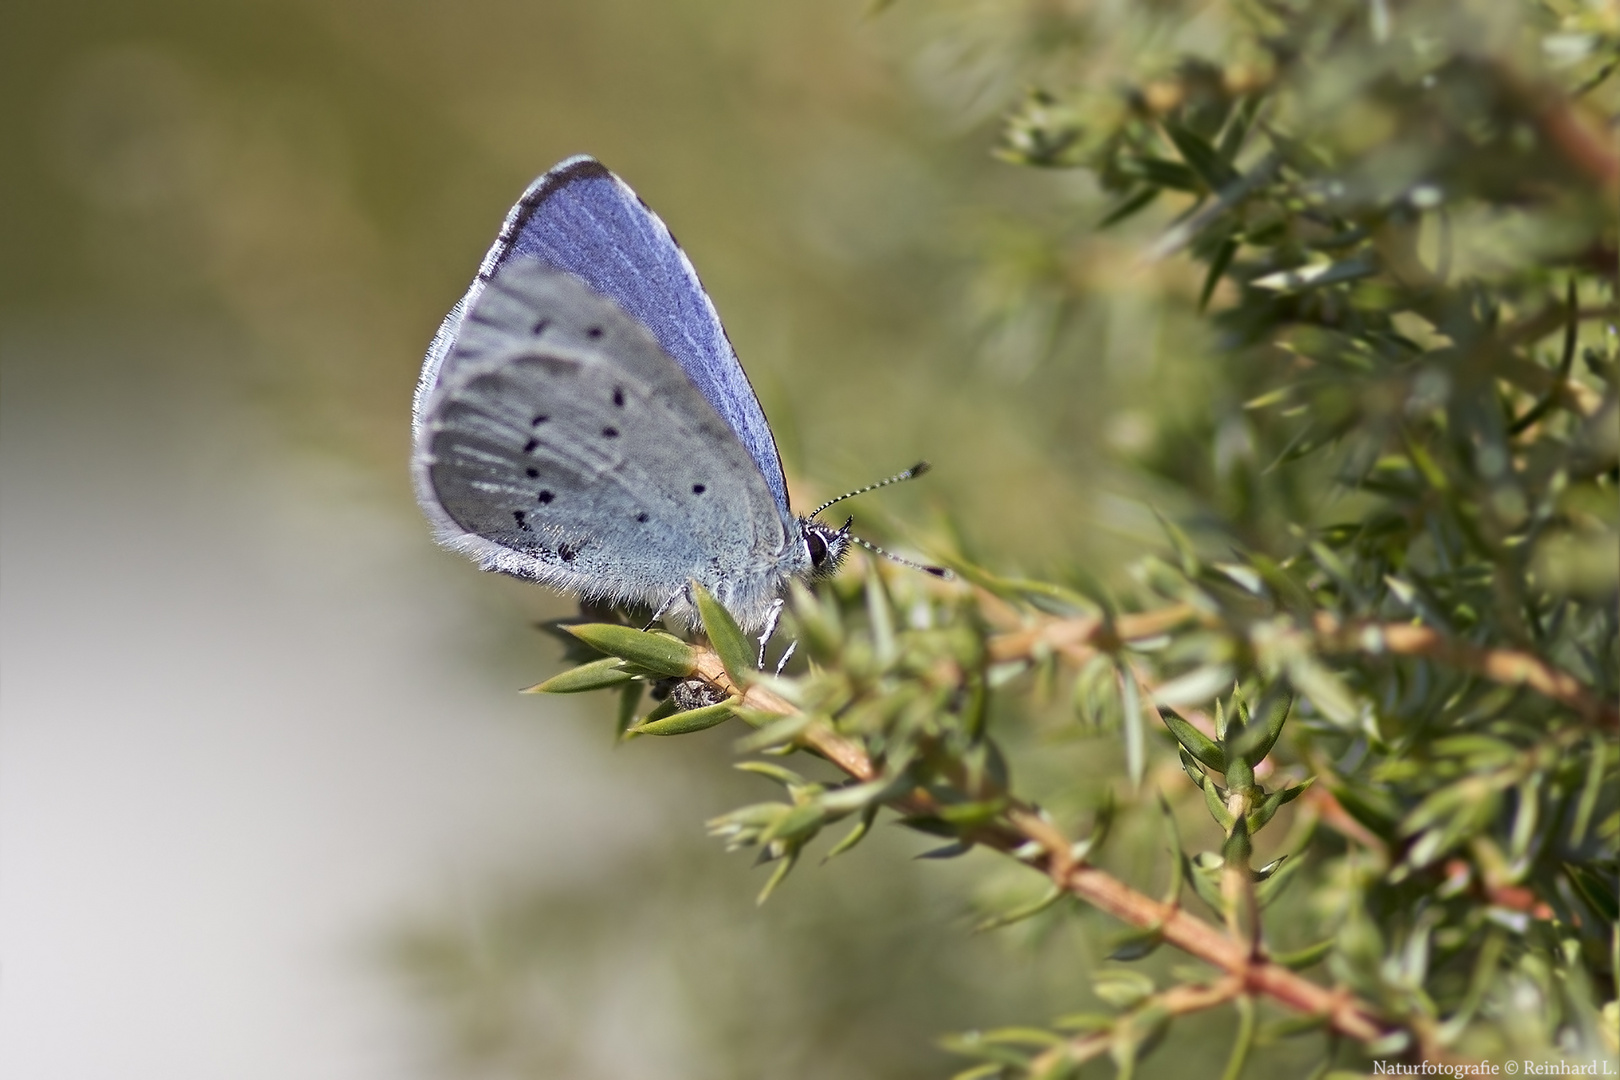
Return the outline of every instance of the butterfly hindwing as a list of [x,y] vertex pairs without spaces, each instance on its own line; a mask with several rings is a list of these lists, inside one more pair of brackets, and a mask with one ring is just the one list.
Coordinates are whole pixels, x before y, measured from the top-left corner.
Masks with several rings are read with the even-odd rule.
[[454,349],[445,356],[418,419],[415,481],[442,542],[476,556],[485,566],[588,595],[658,605],[693,577],[722,594],[760,575],[779,574],[791,526],[746,450],[693,384],[637,320],[569,274],[556,272],[530,258],[505,260],[462,318]]

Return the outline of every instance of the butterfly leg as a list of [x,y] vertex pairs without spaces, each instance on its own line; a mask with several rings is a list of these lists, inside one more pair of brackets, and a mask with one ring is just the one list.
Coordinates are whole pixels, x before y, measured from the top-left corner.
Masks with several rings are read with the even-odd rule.
[[759,670],[764,670],[767,645],[777,629],[785,603],[783,599],[778,598],[772,602],[767,614],[763,631],[758,639],[759,646],[757,664]]
[[774,674],[780,676],[796,650],[797,646],[797,640],[793,640],[788,646],[776,664]]
[[684,586],[674,593],[660,606],[646,625],[641,628],[643,632],[650,631],[678,599],[687,591]]

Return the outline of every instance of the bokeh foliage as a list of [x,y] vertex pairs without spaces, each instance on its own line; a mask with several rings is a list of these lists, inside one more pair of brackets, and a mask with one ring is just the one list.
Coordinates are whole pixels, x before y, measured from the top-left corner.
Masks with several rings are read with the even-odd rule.
[[[1115,447],[1165,503],[1162,552],[1137,559],[1125,574],[1093,565],[1029,580],[980,566],[942,530],[934,548],[963,581],[945,586],[866,562],[818,595],[795,594],[791,628],[809,665],[764,677],[723,610],[707,611],[708,648],[604,625],[572,629],[611,656],[549,685],[554,690],[616,685],[629,736],[676,734],[739,718],[757,729],[740,742],[744,770],[780,784],[784,797],[737,808],[710,823],[716,835],[775,864],[767,894],[830,825],[843,823],[832,854],[858,844],[884,807],[940,841],[940,858],[989,848],[1046,875],[1050,883],[986,923],[1070,918],[1069,898],[1092,901],[1128,925],[1091,981],[1097,1009],[949,1038],[973,1077],[1069,1077],[1110,1061],[1121,1076],[1199,1012],[1229,1015],[1230,1055],[1209,1056],[1208,1075],[1266,1075],[1308,1039],[1317,1070],[1366,1069],[1371,1059],[1598,1058],[1616,1053],[1617,637],[1617,199],[1620,165],[1611,141],[1620,17],[1612,5],[1319,2],[1182,5],[1170,1],[1123,10],[1056,4],[940,4],[960,47],[982,51],[984,82],[1021,69],[1036,85],[1006,119],[995,152],[1013,167],[1089,172],[1114,205],[1099,221],[1031,220],[1012,275],[987,252],[991,323],[1047,326],[1029,364],[1078,363],[1065,312],[1085,305],[1070,270],[1093,230],[1138,226],[1138,265],[1195,264],[1193,284],[1163,298],[1178,318],[1208,312],[1195,401],[1169,403],[1144,433]],[[641,686],[675,676],[688,684],[639,720]],[[1202,963],[1143,969],[1168,941]],[[826,761],[790,768],[770,756],[796,752]]]

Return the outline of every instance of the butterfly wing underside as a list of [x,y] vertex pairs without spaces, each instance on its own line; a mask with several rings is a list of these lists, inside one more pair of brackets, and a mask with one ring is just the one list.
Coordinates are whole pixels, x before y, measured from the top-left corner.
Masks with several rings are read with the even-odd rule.
[[761,407],[697,273],[662,221],[616,176],[592,158],[581,155],[564,161],[535,181],[512,210],[466,296],[447,317],[429,352],[417,393],[417,416],[441,375],[440,369],[460,334],[465,312],[471,309],[491,277],[512,258],[527,257],[575,275],[615,302],[648,330],[725,423],[749,455],[784,519],[791,519],[785,481],[777,447]]
[[465,312],[417,416],[412,478],[441,543],[475,557],[483,566],[595,598],[661,605],[694,577],[721,596],[742,589],[775,591],[789,539],[783,514],[747,449],[684,372],[637,319],[572,276],[522,256],[504,260]]

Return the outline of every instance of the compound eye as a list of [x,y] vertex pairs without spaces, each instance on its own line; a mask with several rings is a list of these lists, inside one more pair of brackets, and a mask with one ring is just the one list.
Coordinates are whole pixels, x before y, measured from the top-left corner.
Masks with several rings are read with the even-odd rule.
[[819,567],[825,562],[828,552],[827,544],[817,532],[812,531],[806,533],[806,540],[809,550],[812,567]]

